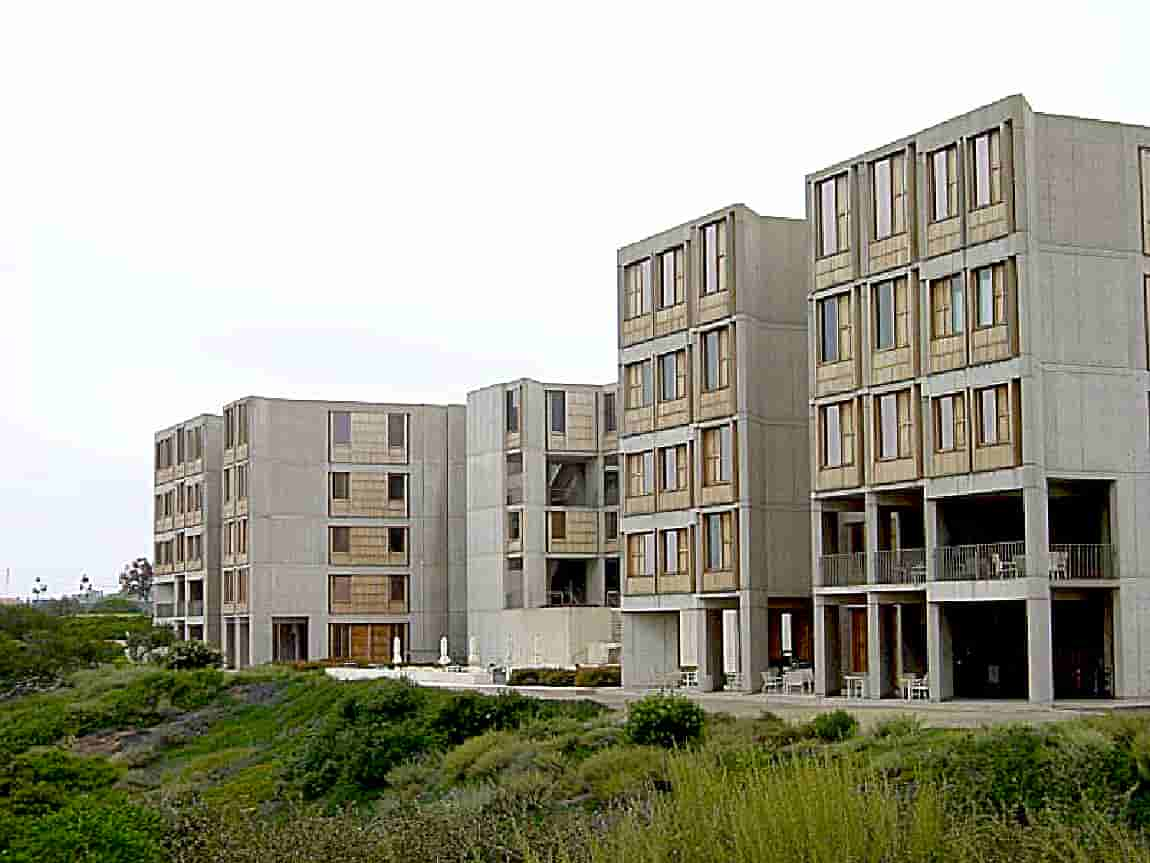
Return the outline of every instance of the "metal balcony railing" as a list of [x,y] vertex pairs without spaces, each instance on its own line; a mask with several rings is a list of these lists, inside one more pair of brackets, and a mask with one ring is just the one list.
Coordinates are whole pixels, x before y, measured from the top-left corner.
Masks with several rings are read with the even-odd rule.
[[579,595],[570,590],[552,590],[547,592],[547,606],[581,606],[586,604]]
[[165,603],[156,603],[154,607],[154,616],[157,618],[168,618],[175,617],[175,603],[169,602]]
[[988,543],[941,547],[935,550],[935,579],[944,581],[967,580],[1002,580],[1026,577],[1025,545],[1023,541]]
[[883,550],[874,553],[876,578],[878,584],[924,584],[926,580],[926,551],[921,547],[911,549]]
[[1117,550],[1115,546],[1108,544],[1051,544],[1049,556],[1049,576],[1052,581],[1080,579],[1087,580],[1114,579],[1118,577]]
[[826,587],[832,586],[836,587],[862,585],[866,584],[866,556],[863,551],[843,554],[824,555],[819,559],[820,577],[819,585]]
[[203,616],[204,610],[204,604],[203,600],[189,600],[187,604],[187,612],[188,616],[197,617]]

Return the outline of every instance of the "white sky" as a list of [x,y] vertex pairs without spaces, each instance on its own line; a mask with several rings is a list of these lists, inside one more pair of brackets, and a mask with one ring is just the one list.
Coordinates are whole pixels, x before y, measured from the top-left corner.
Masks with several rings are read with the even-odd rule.
[[604,382],[615,374],[615,249],[729,202],[743,201],[763,214],[802,216],[803,174],[1011,93],[1024,92],[1036,110],[1150,124],[1150,2],[901,4],[535,3],[52,2],[11,0],[0,5],[0,569],[13,568],[13,592],[26,593],[37,573],[57,592],[73,590],[83,569],[100,585],[112,586],[123,561],[151,553],[151,436],[154,430],[245,395],[404,401],[462,401],[469,389],[524,375],[555,381]]

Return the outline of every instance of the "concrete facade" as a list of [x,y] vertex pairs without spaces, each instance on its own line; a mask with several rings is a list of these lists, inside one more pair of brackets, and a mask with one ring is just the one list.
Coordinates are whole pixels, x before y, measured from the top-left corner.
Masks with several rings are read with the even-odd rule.
[[154,542],[152,604],[156,623],[171,626],[181,639],[200,640],[219,645],[221,631],[220,609],[221,593],[219,540],[222,418],[216,415],[204,414],[155,433],[153,443],[154,465],[154,497],[153,520]]
[[617,396],[615,386],[552,384],[522,379],[470,392],[467,401],[467,553],[469,660],[472,665],[569,666],[581,663],[615,661],[620,640],[618,536]]
[[1021,96],[1013,96],[808,175],[811,466],[817,692],[842,691],[848,674],[862,678],[869,698],[898,694],[905,678],[926,675],[930,697],[1025,697],[1037,702],[1069,697],[1146,695],[1150,688],[1150,546],[1137,527],[1150,509],[1150,453],[1147,438],[1147,293],[1150,288],[1150,247],[1145,214],[1150,128],[1035,113]]
[[618,322],[621,411],[620,466],[623,500],[622,545],[625,686],[644,685],[682,675],[703,690],[759,688],[761,674],[774,664],[810,654],[810,568],[808,548],[794,539],[805,534],[809,516],[806,353],[807,230],[804,221],[763,217],[742,205],[733,205],[618,250]]
[[[224,407],[222,453],[222,640],[229,667],[269,662],[330,658],[384,662],[434,662],[440,657],[440,638],[448,636],[450,653],[460,659],[466,653],[465,446],[464,409],[461,405],[440,406],[304,401],[249,397]],[[402,656],[392,653],[398,637]]]

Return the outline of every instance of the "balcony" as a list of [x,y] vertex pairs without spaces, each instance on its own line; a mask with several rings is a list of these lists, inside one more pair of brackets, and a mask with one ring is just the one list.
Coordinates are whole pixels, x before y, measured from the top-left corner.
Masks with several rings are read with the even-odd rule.
[[874,559],[877,584],[896,585],[920,585],[926,582],[926,551],[922,548],[887,550],[875,552]]
[[982,580],[1005,580],[1026,577],[1025,545],[1023,541],[988,543],[941,547],[935,550],[935,579],[941,581]]
[[163,603],[156,603],[154,607],[154,614],[155,618],[171,618],[176,616],[175,613],[176,607],[174,602],[167,602]]
[[861,585],[866,585],[866,557],[865,552],[848,553],[827,555],[822,556],[819,561],[820,576],[819,585],[823,587],[841,587]]
[[1102,580],[1118,578],[1117,548],[1109,544],[1051,544],[1049,559],[1049,577],[1051,581],[1086,580]]
[[192,599],[187,602],[187,615],[191,617],[202,617],[204,613],[204,603],[202,599]]

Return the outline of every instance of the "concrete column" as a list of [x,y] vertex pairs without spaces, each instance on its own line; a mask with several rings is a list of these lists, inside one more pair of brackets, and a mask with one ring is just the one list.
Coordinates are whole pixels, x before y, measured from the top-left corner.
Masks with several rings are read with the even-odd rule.
[[896,684],[904,674],[905,664],[905,643],[903,613],[904,605],[900,603],[894,607],[895,616],[894,621],[895,640],[894,649],[894,656],[893,679]]
[[811,559],[812,573],[811,584],[816,587],[821,586],[821,579],[820,560],[824,552],[823,504],[819,501],[814,499],[811,503]]
[[586,599],[589,604],[596,605],[606,605],[605,572],[606,564],[604,558],[596,558],[588,563],[586,570],[587,575],[586,586]]
[[634,612],[625,614],[623,661],[622,668],[623,686],[627,688],[638,688],[654,685],[661,676],[679,671],[679,625],[677,613]]
[[935,551],[942,541],[939,535],[938,510],[938,502],[932,499],[924,498],[924,542],[926,558],[926,573],[928,583],[937,579]]
[[740,669],[745,690],[758,691],[762,684],[761,674],[767,671],[769,666],[768,612],[767,595],[761,591],[740,591],[739,633],[740,647]]
[[879,518],[878,495],[873,492],[865,492],[865,502],[864,541],[866,556],[865,560],[866,578],[868,585],[877,583],[877,576],[876,553],[879,549]]
[[931,701],[939,701],[952,698],[954,693],[954,667],[951,635],[943,604],[930,601],[927,605],[927,638],[929,687]]
[[840,686],[839,607],[831,603],[827,603],[824,598],[816,596],[814,602],[814,656],[815,691],[818,696],[825,696],[837,692]]
[[1027,629],[1028,692],[1030,702],[1048,703],[1053,700],[1052,623],[1052,600],[1047,596],[1026,599]]
[[868,678],[867,693],[869,698],[879,699],[892,690],[893,685],[891,671],[892,666],[891,648],[883,625],[884,621],[883,607],[879,603],[877,594],[872,593],[867,596],[867,674]]
[[1045,483],[1024,487],[1023,492],[1025,539],[1026,575],[1048,581],[1049,573],[1049,534],[1048,495]]
[[708,692],[723,688],[723,631],[721,610],[699,609],[691,612],[699,615],[697,629],[697,639],[698,683],[700,691]]

